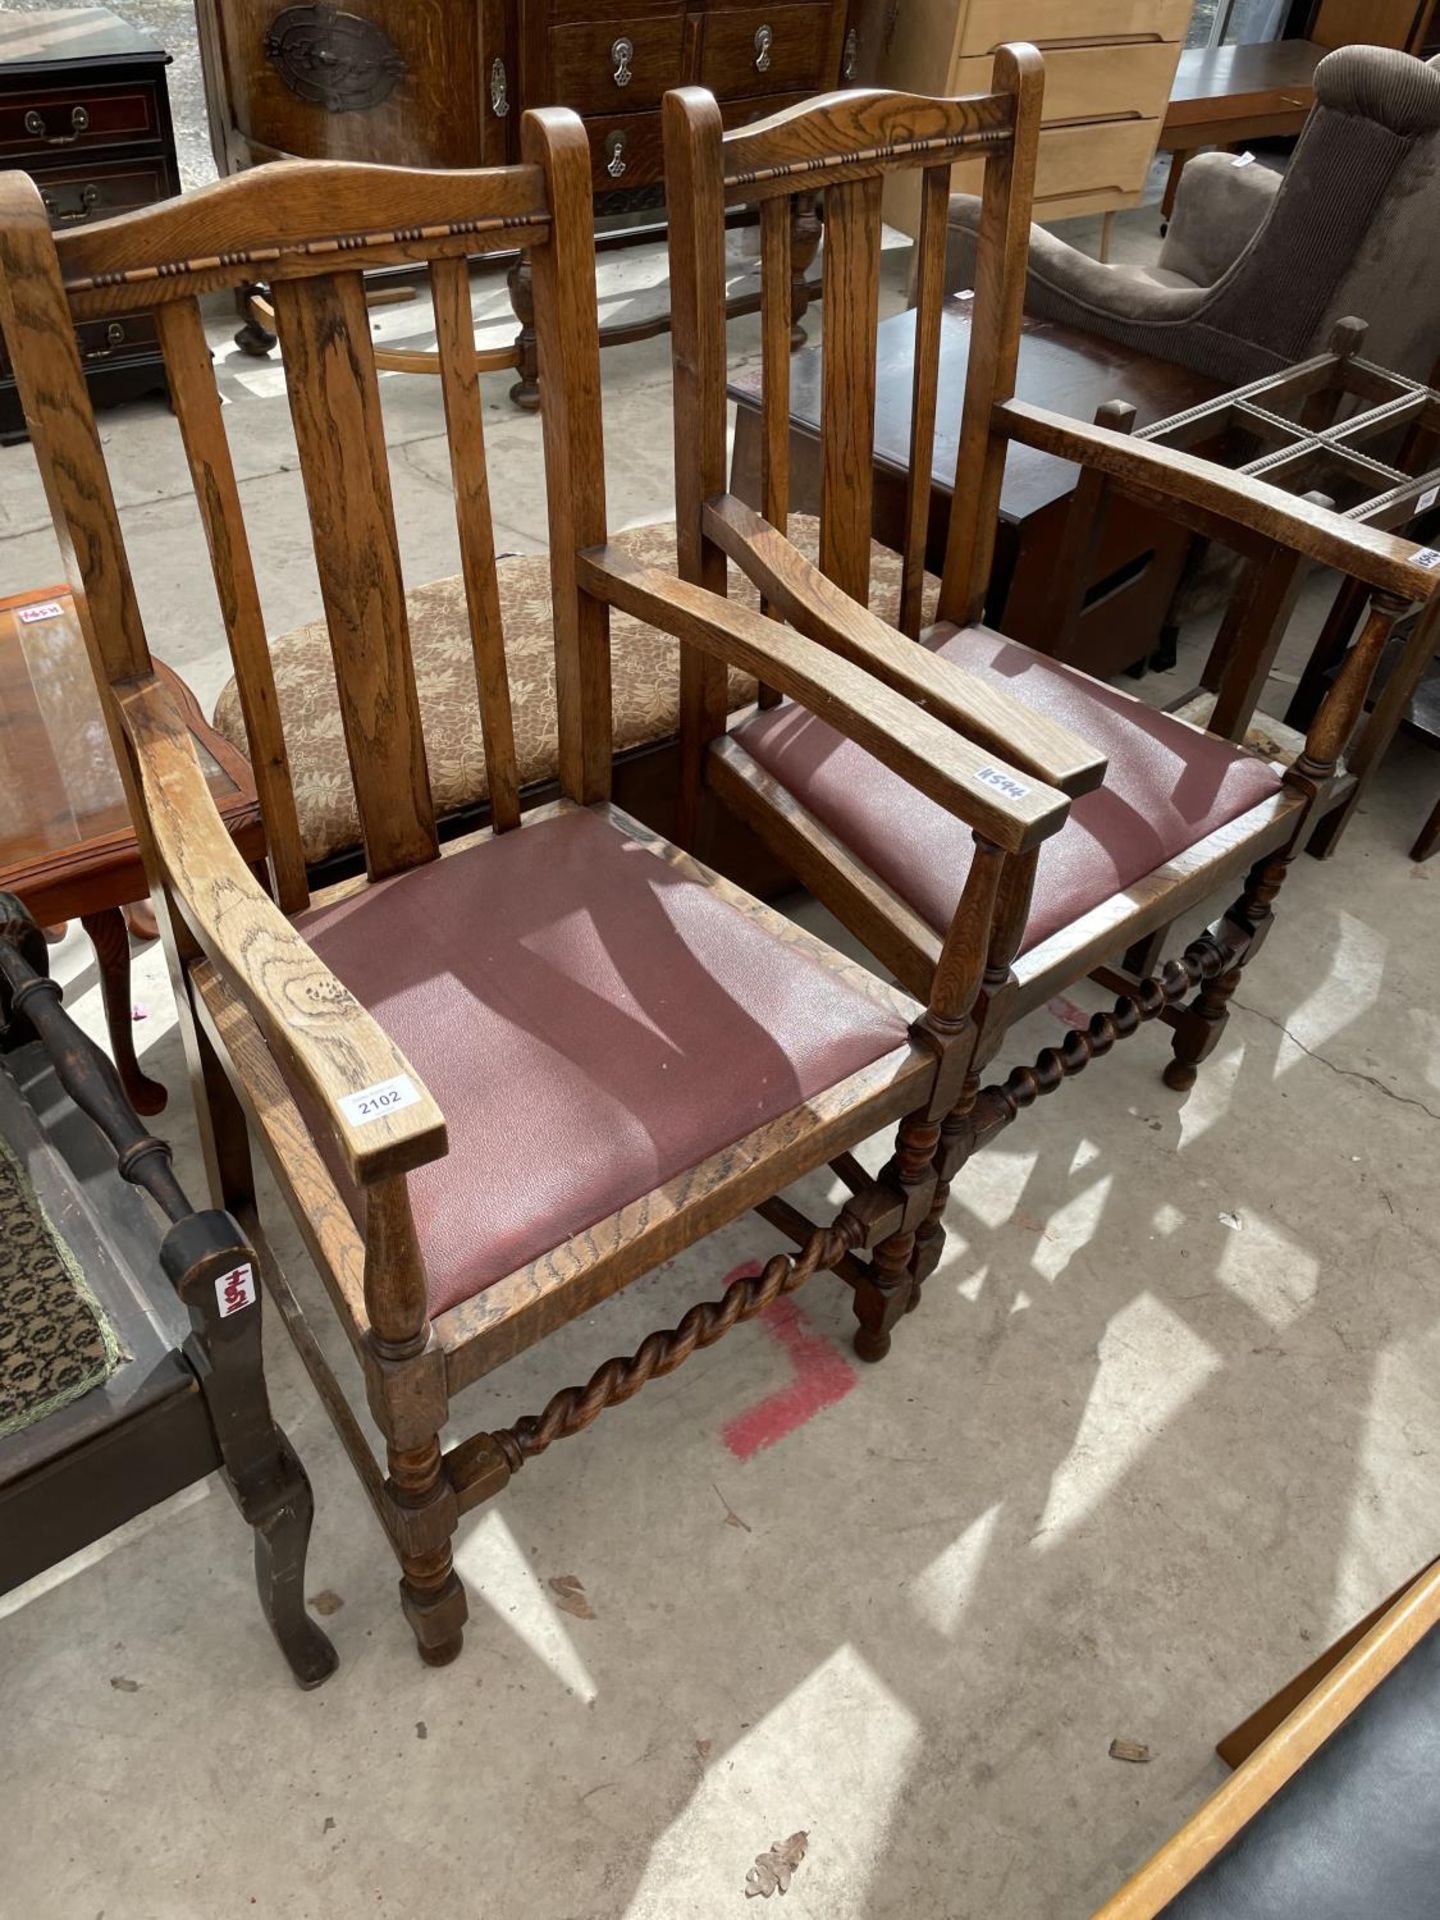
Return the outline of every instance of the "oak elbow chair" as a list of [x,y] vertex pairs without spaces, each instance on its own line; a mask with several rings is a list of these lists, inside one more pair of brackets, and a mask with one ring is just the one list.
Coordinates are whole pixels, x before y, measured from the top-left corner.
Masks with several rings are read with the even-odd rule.
[[[856,736],[797,704],[773,702],[728,725],[718,661],[707,648],[682,646],[682,838],[703,830],[702,788],[742,816],[912,994],[929,999],[950,963],[953,917],[992,862],[996,904],[978,993],[955,1005],[955,1051],[967,1061],[962,1092],[943,1124],[933,1205],[919,1232],[905,1308],[938,1260],[947,1188],[968,1157],[1035,1101],[1154,1017],[1174,1028],[1167,1084],[1184,1091],[1219,1038],[1241,972],[1268,933],[1273,902],[1317,798],[1331,782],[1393,620],[1440,589],[1439,555],[1199,461],[1015,402],[1013,396],[1042,84],[1040,55],[1023,45],[999,50],[991,93],[950,101],[864,91],[825,96],[727,134],[712,96],[696,88],[669,93],[663,107],[670,222],[679,562],[690,586],[679,592],[620,556],[582,556],[582,584],[689,643],[699,631],[687,595],[722,587],[728,558],[760,592],[764,606],[829,653],[835,677],[859,666],[975,743],[986,788],[1027,804],[1036,785],[1074,798],[1067,822],[1045,842],[1002,852],[876,761]],[[981,626],[1008,438],[1090,467],[1165,512],[1254,556],[1290,547],[1363,580],[1375,593],[1365,630],[1311,726],[1303,754],[1285,771]],[[900,167],[923,169],[909,493],[898,605],[867,611],[881,191],[885,174]],[[922,570],[929,510],[949,169],[959,155],[986,156],[970,358],[938,622],[920,638]],[[798,191],[823,193],[825,221],[819,568],[786,540],[788,417],[788,199]],[[722,221],[727,207],[757,199],[761,207],[763,516],[726,492]],[[979,1085],[1011,1022],[1091,973],[1119,997],[1113,1007],[998,1083]],[[1244,875],[1240,896],[1222,919],[1156,972],[1156,948],[1171,921]],[[984,759],[992,753],[1019,770],[1018,783]]]
[[[525,115],[520,166],[434,174],[316,162],[276,165],[105,223],[52,235],[38,188],[18,173],[0,177],[0,318],[136,821],[172,968],[215,1202],[237,1215],[400,1562],[402,1603],[427,1663],[458,1653],[467,1609],[450,1546],[460,1515],[497,1493],[522,1465],[824,1268],[853,1287],[861,1350],[877,1357],[906,1298],[916,1232],[932,1210],[939,1125],[960,1096],[968,1006],[980,988],[1001,872],[1065,818],[1066,796],[801,634],[697,589],[675,587],[690,649],[749,672],[826,718],[980,837],[924,1006],[806,935],[612,807],[608,615],[576,554],[606,543],[588,144],[578,117],[558,109]],[[78,318],[154,309],[236,671],[269,846],[268,892],[232,847],[148,649],[74,338]],[[261,265],[271,286],[366,857],[366,875],[311,897],[243,516],[196,298],[252,279]],[[444,402],[494,826],[439,848],[427,778],[362,273],[400,262],[427,264],[436,300]],[[542,375],[563,798],[521,817],[464,257],[520,245],[532,256]],[[454,1393],[751,1207],[798,1244],[526,1419],[441,1446]],[[385,1451],[377,1460],[260,1228],[249,1154],[254,1129],[354,1350]],[[801,1225],[780,1190],[832,1162],[850,1195],[828,1226]],[[1034,753],[1064,765],[1073,748],[1061,728],[1013,715]],[[894,1157],[872,1179],[851,1149],[898,1122]]]

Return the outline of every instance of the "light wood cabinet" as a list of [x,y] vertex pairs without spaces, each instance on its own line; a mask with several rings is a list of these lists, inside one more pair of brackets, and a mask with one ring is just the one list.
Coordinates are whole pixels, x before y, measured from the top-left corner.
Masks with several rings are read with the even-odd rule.
[[[1005,41],[1029,41],[1041,48],[1046,64],[1045,100],[1036,188],[1036,218],[1047,221],[1137,204],[1153,158],[1187,28],[1194,0],[1011,0],[897,0],[877,61],[877,84],[927,94],[982,92],[989,84],[992,51]],[[886,187],[885,216],[889,223],[913,235],[917,227],[920,174],[891,175]],[[983,161],[958,163],[953,174],[954,191],[979,193]]]

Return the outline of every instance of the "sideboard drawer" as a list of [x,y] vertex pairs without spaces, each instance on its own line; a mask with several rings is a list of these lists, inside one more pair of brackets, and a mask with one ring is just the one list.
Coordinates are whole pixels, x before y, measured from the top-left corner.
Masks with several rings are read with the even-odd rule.
[[586,131],[590,141],[593,185],[597,194],[650,185],[663,178],[663,146],[659,111],[643,113],[591,116],[586,119]]
[[960,30],[959,53],[987,53],[1009,40],[1033,41],[1044,50],[1049,43],[1110,42],[1130,39],[1184,41],[1190,21],[1194,0],[1026,0],[1022,6],[1015,0],[970,0]]
[[665,91],[684,82],[682,55],[683,17],[672,15],[643,17],[627,21],[604,21],[551,29],[549,36],[552,91],[554,98],[584,115],[626,113],[657,107]]
[[[1175,43],[1150,42],[1117,46],[1056,48],[1045,52],[1044,122],[1048,126],[1058,122],[1126,117],[1155,118],[1164,114],[1178,61],[1180,47]],[[957,62],[954,85],[956,94],[988,92],[993,64],[990,55],[972,55]]]
[[96,88],[73,86],[46,89],[0,98],[0,153],[24,152],[30,155],[73,148],[123,144],[159,138],[159,112],[154,87],[139,84]]
[[[149,313],[128,313],[112,318],[101,318],[83,322],[75,328],[82,361],[87,370],[131,359],[155,355],[158,351],[158,332],[153,315]],[[0,378],[10,379],[12,370],[2,339],[0,339]]]
[[170,188],[163,156],[130,162],[103,161],[31,168],[31,174],[41,189],[52,226],[60,230],[153,203],[168,196]]
[[[708,14],[704,21],[700,82],[721,97],[802,90],[813,86],[822,68],[831,27],[831,9],[823,5],[791,5]],[[819,84],[828,84],[832,76],[825,75]]]

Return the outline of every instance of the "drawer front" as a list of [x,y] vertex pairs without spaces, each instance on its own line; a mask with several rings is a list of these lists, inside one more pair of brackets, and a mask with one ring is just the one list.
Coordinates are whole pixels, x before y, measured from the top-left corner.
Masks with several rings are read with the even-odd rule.
[[[1117,46],[1051,49],[1045,56],[1044,123],[1118,117],[1163,118],[1179,57],[1178,43],[1143,42]],[[988,55],[973,55],[958,61],[953,82],[956,93],[984,92],[989,89],[992,63]]]
[[[1160,123],[1156,119],[1042,128],[1039,139],[1039,157],[1036,180],[1036,202],[1064,199],[1083,194],[1122,196],[1142,191],[1156,149]],[[1036,207],[1040,218],[1045,217],[1042,207]]]
[[959,54],[987,53],[1007,41],[1029,41],[1038,45],[1111,41],[1131,38],[1182,42],[1187,32],[1194,0],[971,0],[960,27]]
[[[76,330],[82,361],[88,370],[158,353],[158,334],[153,315],[146,313],[128,313],[111,319],[99,319],[83,322]],[[12,379],[12,370],[4,344],[0,338],[0,379]]]
[[831,30],[831,7],[821,4],[746,9],[732,13],[713,13],[705,17],[700,82],[721,97],[822,89],[834,82],[835,75],[822,71]]
[[127,313],[108,319],[104,318],[83,322],[76,329],[82,362],[87,369],[158,352],[158,332],[153,315],[149,313]]
[[664,177],[661,120],[658,110],[647,113],[591,116],[585,122],[591,148],[593,186],[597,194],[650,185]]
[[0,99],[0,153],[39,155],[69,148],[119,144],[159,138],[158,104],[154,87],[138,84],[100,89],[79,87],[52,88]]
[[[1161,121],[1151,118],[1041,128],[1034,209],[1035,220],[1061,219],[1129,204],[1142,192],[1155,150]],[[886,178],[882,210],[887,223],[913,238],[918,232],[921,171],[909,169]],[[951,192],[978,195],[983,188],[984,160],[959,161],[952,170]]]
[[665,91],[683,82],[682,61],[683,18],[677,15],[599,22],[551,29],[549,36],[552,98],[584,114],[632,114],[639,110],[657,107]]
[[31,174],[41,189],[52,227],[62,229],[146,205],[166,197],[168,191],[165,165],[159,157],[153,160],[58,167],[34,167]]

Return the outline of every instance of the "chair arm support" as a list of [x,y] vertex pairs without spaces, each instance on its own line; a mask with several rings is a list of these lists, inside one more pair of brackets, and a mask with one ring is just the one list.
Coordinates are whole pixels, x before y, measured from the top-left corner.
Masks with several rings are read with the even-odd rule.
[[1179,450],[1080,422],[1012,398],[995,404],[995,426],[1010,439],[1111,475],[1121,488],[1133,487],[1163,507],[1167,501],[1222,521],[1411,602],[1428,602],[1440,589],[1440,565],[1430,568],[1415,559],[1424,549],[1413,542],[1309,502],[1257,478],[1235,476],[1214,463]]
[[1074,798],[1103,784],[1107,758],[1070,730],[1031,709],[999,687],[914,643],[848,596],[755,511],[728,493],[704,504],[704,531],[799,632],[866,671],[986,750],[999,753],[1014,766]]
[[1065,794],[1023,777],[1000,759],[977,748],[869,672],[764,615],[605,547],[579,554],[578,579],[583,591],[693,646],[742,668],[795,700],[868,751],[920,791],[1006,851],[1022,851],[1061,827],[1070,806]]
[[[154,676],[123,683],[114,690],[144,798],[147,819],[166,881],[200,945],[255,1018],[267,1040],[293,1067],[324,1112],[356,1184],[367,1186],[441,1157],[448,1150],[443,1116],[408,1061],[364,1008],[325,966],[265,892],[236,849],[210,794],[187,728],[165,687]],[[379,1091],[395,1080],[407,1081],[402,1104],[390,1108]],[[364,1094],[381,1102],[375,1113],[364,1112]]]

